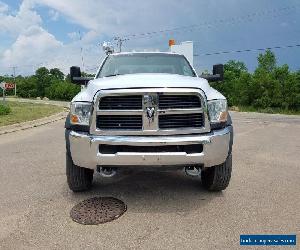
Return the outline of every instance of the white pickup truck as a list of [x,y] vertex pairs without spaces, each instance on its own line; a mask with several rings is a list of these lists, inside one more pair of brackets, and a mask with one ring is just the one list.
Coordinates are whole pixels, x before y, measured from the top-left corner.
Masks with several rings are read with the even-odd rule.
[[232,159],[233,129],[225,97],[209,85],[208,81],[217,81],[223,79],[223,65],[214,65],[213,74],[198,76],[194,69],[183,55],[173,53],[153,52],[135,52],[131,53],[114,53],[107,55],[98,70],[94,78],[81,77],[80,67],[73,66],[70,71],[71,81],[77,84],[86,84],[86,88],[72,99],[70,113],[66,121],[66,171],[69,188],[75,192],[90,189],[92,185],[94,170],[107,177],[113,176],[116,172],[126,168],[147,169],[156,171],[165,170],[175,170],[183,169],[188,174],[201,178],[202,185],[209,190],[219,191],[225,189],[228,185],[231,177]]

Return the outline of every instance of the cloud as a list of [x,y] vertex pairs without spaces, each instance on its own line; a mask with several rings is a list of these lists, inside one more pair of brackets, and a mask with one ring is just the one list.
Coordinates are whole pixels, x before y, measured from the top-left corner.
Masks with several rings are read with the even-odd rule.
[[[67,0],[63,1],[53,0],[23,0],[16,15],[6,14],[2,16],[6,20],[5,24],[0,24],[0,28],[17,39],[5,52],[5,59],[11,58],[8,62],[16,63],[16,58],[21,59],[21,55],[26,62],[29,55],[17,50],[21,49],[20,42],[27,39],[35,39],[27,33],[33,27],[38,27],[42,29],[43,37],[49,39],[49,46],[45,45],[36,51],[37,57],[34,61],[48,61],[52,62],[64,55],[65,66],[60,63],[65,70],[72,64],[80,64],[80,48],[83,47],[83,53],[87,66],[98,64],[103,56],[103,52],[98,44],[105,40],[109,40],[116,36],[121,36],[129,34],[175,27],[198,21],[198,13],[194,11],[198,5],[197,1],[188,0],[183,3],[178,1],[163,1],[159,0],[145,1],[134,0],[128,1],[111,1],[105,0],[101,1],[93,0],[88,0],[84,1],[78,0]],[[65,35],[72,39],[64,44],[60,42],[51,34],[43,28],[43,22],[40,15],[36,11],[38,6],[47,7],[49,8],[48,14],[55,20],[59,17],[66,20],[67,22],[76,24],[85,29],[87,31],[82,32],[82,39],[79,39],[79,35],[77,29]],[[171,35],[167,34],[163,38],[139,39],[132,39],[124,44],[129,50],[128,43],[133,49],[142,50],[146,48],[163,48],[167,49],[167,42]],[[46,52],[52,49],[52,44],[60,44],[62,45],[50,53]],[[187,5],[193,4],[194,8],[186,8]]]
[[40,5],[46,6],[60,13],[68,22],[76,24],[86,29],[86,30],[95,32],[98,34],[104,34],[112,37],[120,35],[122,36],[131,33],[136,33],[185,25],[188,23],[195,23],[199,22],[200,11],[203,11],[202,6],[206,8],[206,4],[201,1],[190,0],[182,1],[164,1],[160,0],[144,1],[137,0],[123,1],[114,1],[104,0],[100,1],[94,0],[84,0],[84,4],[82,0],[67,0],[63,1],[51,0],[36,0],[36,3]]
[[[280,8],[289,5],[285,3],[272,4],[259,0],[241,3],[236,0],[218,1],[190,0],[182,1],[154,0],[150,1],[130,0],[123,1],[103,0],[23,0],[15,14],[6,3],[0,2],[0,36],[3,41],[0,47],[0,67],[12,63],[20,65],[26,62],[51,66],[59,67],[66,72],[69,66],[74,64],[81,65],[81,48],[82,46],[85,64],[89,68],[96,66],[101,60],[103,56],[99,43],[111,40],[116,36],[157,31],[156,35],[141,38],[134,36],[124,43],[124,50],[146,50],[150,48],[163,50],[168,50],[168,40],[173,37],[178,43],[187,40],[195,40],[195,53],[211,52],[221,50],[229,50],[246,48],[256,46],[272,46],[273,40],[283,44],[278,37],[278,31],[282,40],[295,39],[296,29],[298,17],[294,14],[279,20],[273,19],[269,22],[261,22],[269,16],[258,15],[250,21],[244,22],[241,18],[239,22],[227,24],[220,21],[233,18],[245,17],[249,14],[270,9],[270,17],[273,9]],[[198,58],[195,63],[209,69],[213,63],[224,62],[232,55]],[[186,30],[179,32],[158,32],[162,30],[202,23],[211,23],[210,28],[204,25],[197,29]],[[43,21],[38,12],[46,8],[48,15],[59,27],[51,34],[48,30],[53,30],[53,25]],[[35,39],[45,44],[35,44]],[[81,29],[82,39],[77,33]],[[256,55],[252,55],[254,61],[256,62]],[[293,0],[295,6],[298,0]],[[281,24],[284,28],[278,29]],[[69,29],[73,25],[75,29]]]
[[[53,62],[57,56],[55,52],[63,48],[63,43],[57,40],[54,35],[51,34],[42,27],[42,21],[41,16],[33,9],[36,5],[33,0],[26,0],[21,3],[18,11],[14,14],[10,13],[7,5],[3,5],[0,1],[0,31],[3,36],[7,35],[13,39],[14,41],[9,48],[3,49],[0,55],[0,64],[2,73],[8,70],[10,66],[26,67],[21,70],[23,74],[25,70],[30,70],[37,65],[42,63]],[[29,65],[33,67],[27,67]]]
[[[20,73],[24,74],[33,73],[33,69],[42,65],[49,67],[58,67],[67,73],[69,66],[74,64],[81,65],[81,57],[80,48],[84,47],[83,53],[85,61],[85,65],[95,66],[103,56],[100,50],[91,44],[99,35],[95,30],[91,29],[82,33],[82,39],[79,40],[78,32],[71,32],[67,35],[72,39],[72,42],[66,44],[56,39],[56,37],[43,28],[43,21],[41,17],[36,11],[38,6],[45,6],[44,0],[39,1],[35,0],[23,0],[18,10],[14,13],[10,12],[8,6],[0,1],[0,32],[2,36],[8,35],[14,40],[8,48],[1,48],[0,55],[0,64],[1,70],[0,74],[9,71],[9,67],[15,65],[19,66]],[[73,13],[74,8],[67,8],[74,5],[69,2],[68,4],[52,1],[48,1],[51,5],[48,13],[52,18],[52,20],[57,20],[61,12],[65,15]],[[78,14],[81,9],[85,9],[81,6],[77,5],[76,9]],[[56,10],[62,8],[63,12]],[[70,18],[71,22],[76,21]],[[80,18],[80,22],[84,22]]]
[[8,5],[0,1],[0,13],[4,13],[8,11],[9,9]]
[[74,40],[78,40],[80,37],[78,33],[79,32],[71,32],[67,34],[70,39]]
[[52,21],[57,21],[59,18],[59,12],[56,11],[52,9],[51,8],[48,12],[49,16]]
[[16,41],[12,44],[11,48],[4,51],[3,56],[3,61],[8,65],[13,65],[24,64],[24,60],[28,64],[34,64],[42,61],[40,57],[41,56],[50,58],[51,52],[53,52],[64,45],[57,41],[54,36],[50,34],[40,27],[36,26],[29,27],[25,32],[19,35]]
[[0,31],[13,37],[17,37],[18,36],[29,28],[35,25],[39,25],[43,22],[42,21],[41,17],[33,10],[34,3],[32,1],[28,0],[29,1],[23,1],[16,15],[13,15],[9,13],[5,13],[9,10],[7,5],[0,5],[0,9],[2,9],[5,11],[0,11]]
[[287,28],[288,24],[287,22],[284,22],[280,23],[280,26],[285,28],[286,26]]

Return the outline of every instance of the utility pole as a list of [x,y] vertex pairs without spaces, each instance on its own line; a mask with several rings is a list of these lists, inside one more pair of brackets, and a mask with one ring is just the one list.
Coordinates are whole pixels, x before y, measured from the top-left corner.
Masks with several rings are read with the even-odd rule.
[[123,42],[129,40],[125,38],[125,39],[120,38],[122,37],[116,37],[113,39],[117,41],[117,45],[119,49],[119,52],[122,52],[122,48]]
[[16,70],[17,66],[14,66],[12,67],[13,71],[13,76],[15,87],[14,91],[15,89],[15,95],[16,97],[16,92],[17,91],[16,87],[17,89],[16,84],[16,78],[15,80],[16,74]]
[[3,94],[3,104],[5,104],[5,82],[4,81],[0,83],[0,87],[2,88]]

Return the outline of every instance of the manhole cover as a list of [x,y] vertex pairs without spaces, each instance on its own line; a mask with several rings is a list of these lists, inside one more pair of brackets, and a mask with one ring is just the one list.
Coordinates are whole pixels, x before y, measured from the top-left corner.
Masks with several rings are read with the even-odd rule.
[[83,201],[73,207],[70,213],[71,218],[76,222],[81,224],[90,225],[95,225],[103,223],[109,222],[121,216],[127,209],[126,205],[122,201],[112,197],[95,197]]

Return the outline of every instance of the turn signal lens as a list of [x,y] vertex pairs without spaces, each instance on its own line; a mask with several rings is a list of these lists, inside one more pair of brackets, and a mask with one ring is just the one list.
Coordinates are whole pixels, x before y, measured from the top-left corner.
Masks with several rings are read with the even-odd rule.
[[73,102],[72,104],[71,102],[70,113],[70,120],[71,124],[76,125],[82,125],[89,126],[90,119],[92,107],[92,103],[86,102]]
[[208,108],[210,120],[211,123],[215,123],[226,122],[227,120],[228,112],[227,101],[223,99],[218,99],[220,100],[214,100],[208,101]]
[[78,123],[79,121],[78,117],[75,115],[71,115],[71,122],[74,123]]
[[226,122],[227,120],[228,112],[226,111],[222,112],[221,112],[219,117],[219,121],[222,122]]

